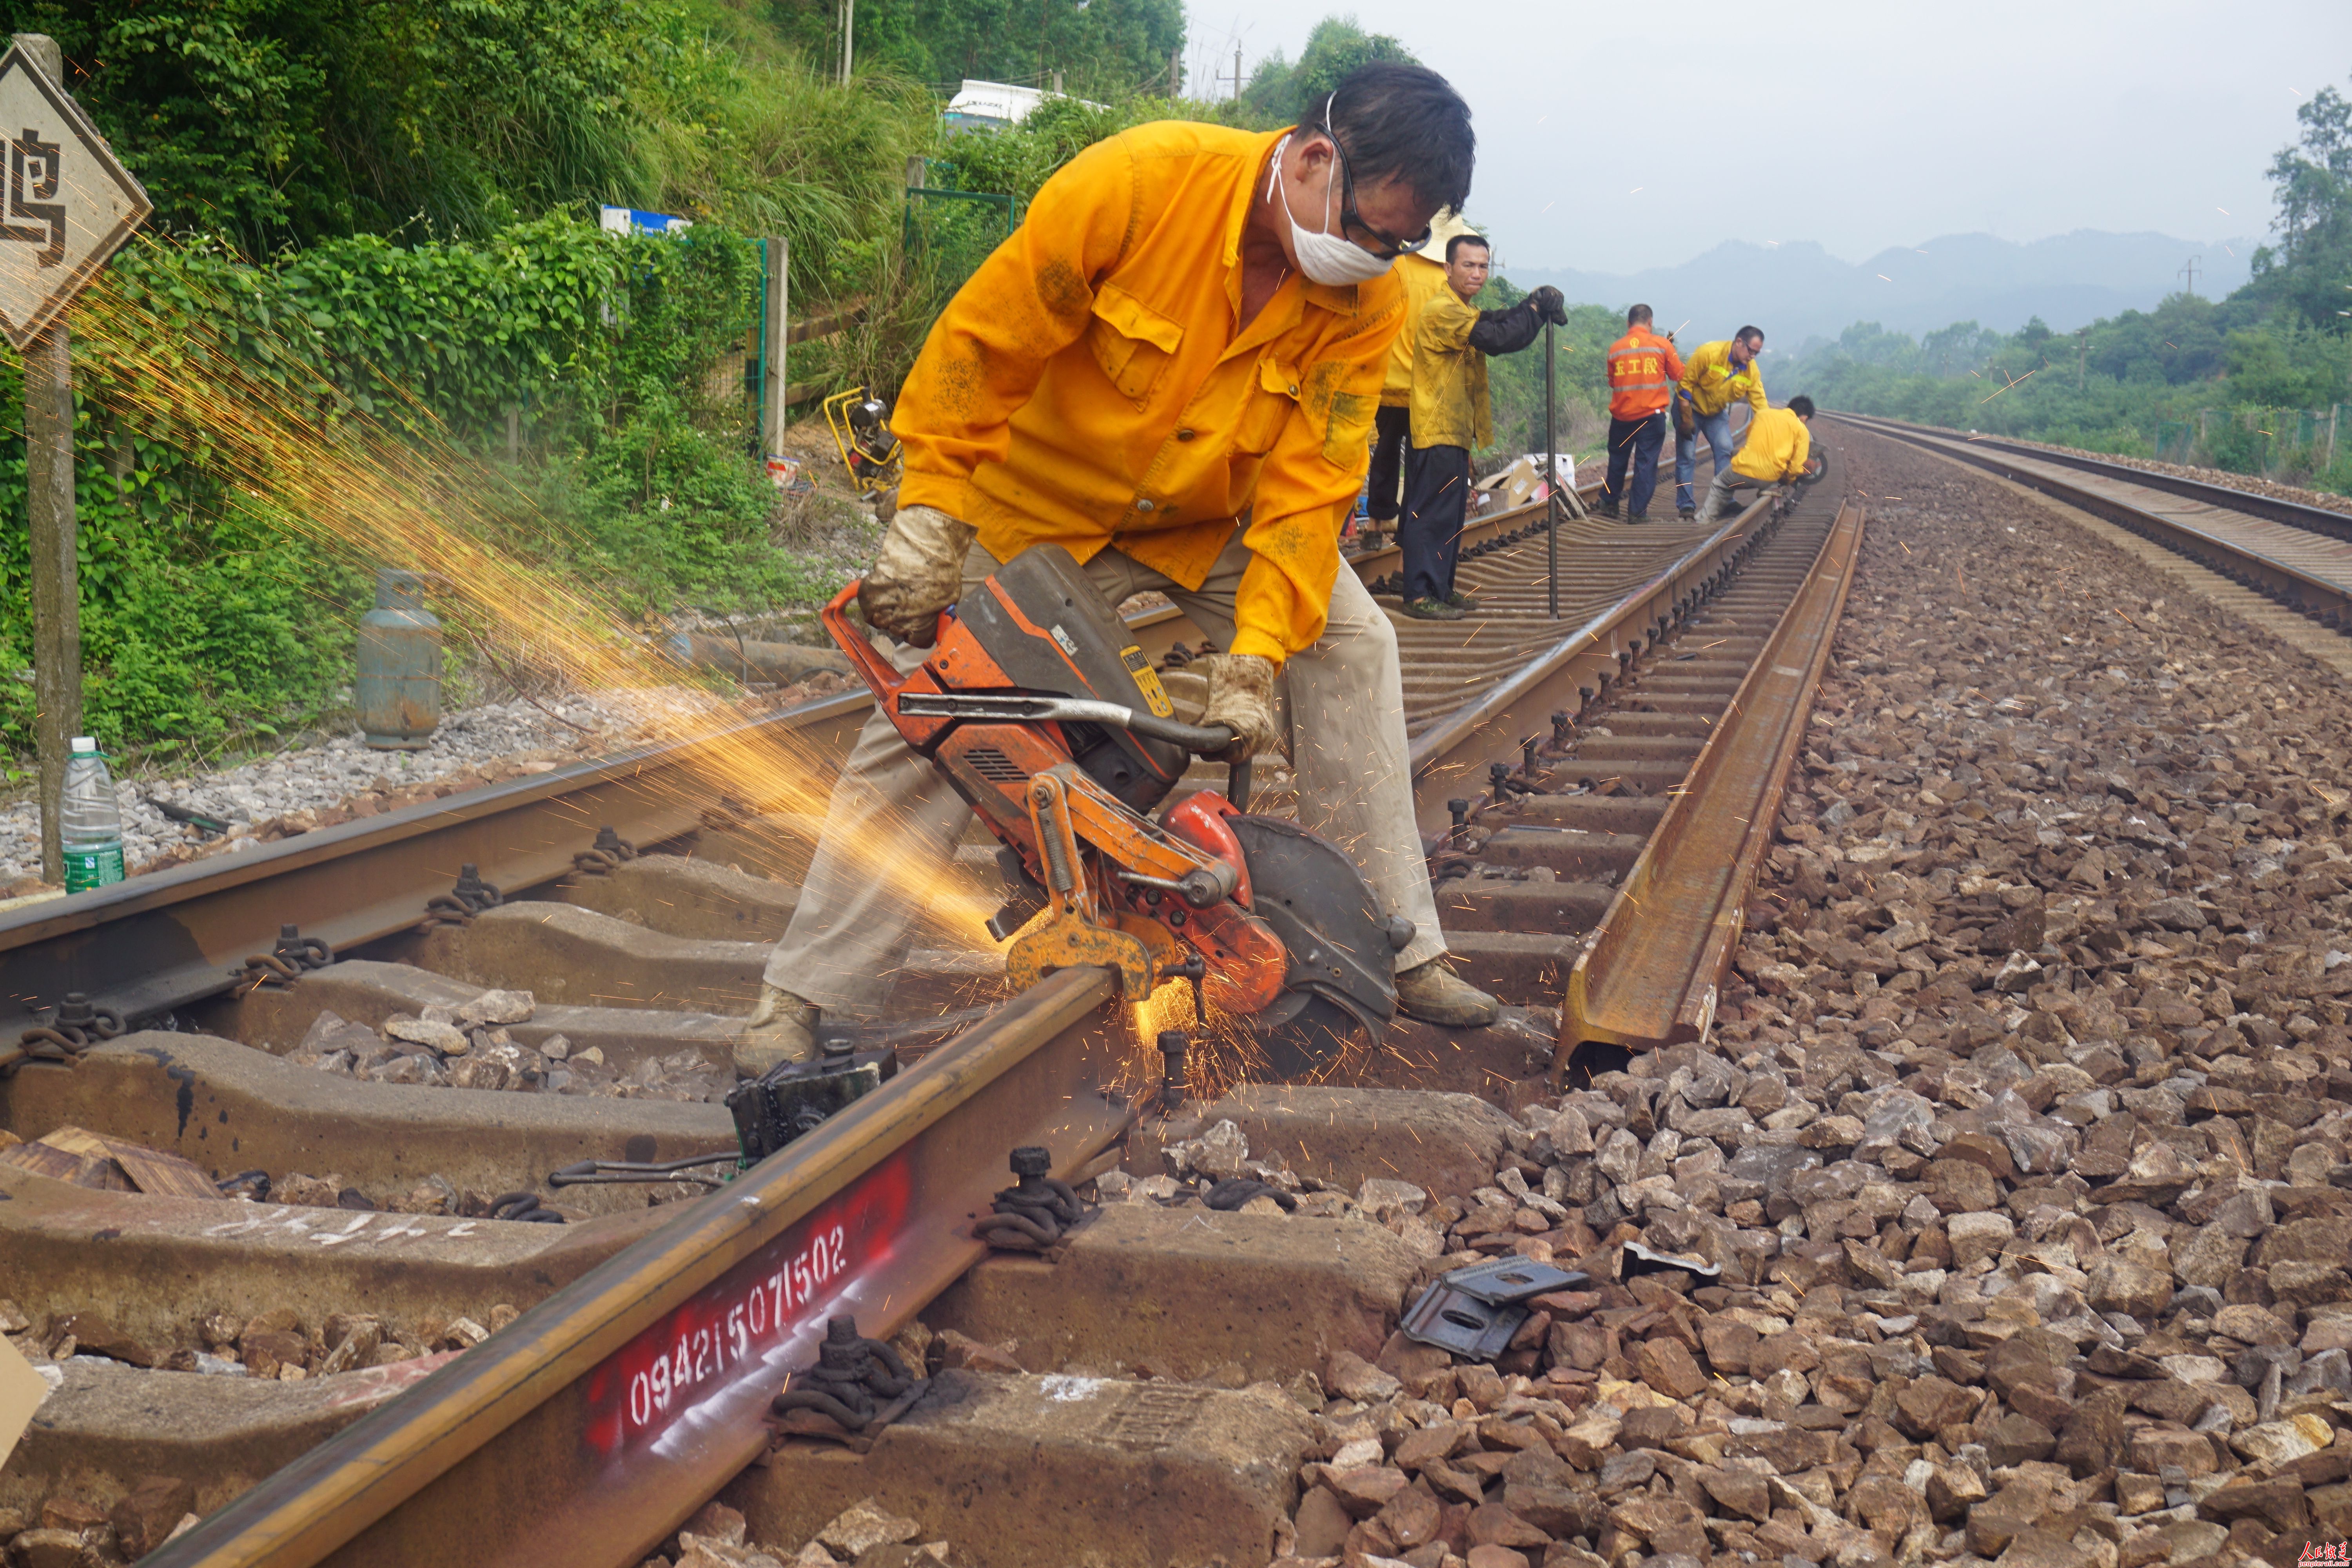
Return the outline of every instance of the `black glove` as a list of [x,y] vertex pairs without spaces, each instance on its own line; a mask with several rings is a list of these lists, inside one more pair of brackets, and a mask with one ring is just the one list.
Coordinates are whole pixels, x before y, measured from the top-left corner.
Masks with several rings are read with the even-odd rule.
[[1564,297],[1557,287],[1547,285],[1538,288],[1528,296],[1528,302],[1534,307],[1539,320],[1547,321],[1556,325],[1567,325]]

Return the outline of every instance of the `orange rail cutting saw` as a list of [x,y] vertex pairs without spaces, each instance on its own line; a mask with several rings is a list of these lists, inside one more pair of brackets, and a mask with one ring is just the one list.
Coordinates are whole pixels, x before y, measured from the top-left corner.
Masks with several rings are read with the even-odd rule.
[[1218,754],[1233,743],[1230,729],[1180,722],[1153,668],[1066,549],[1043,544],[1024,551],[941,617],[938,641],[919,668],[902,677],[847,616],[860,584],[852,582],[824,611],[824,622],[907,742],[938,768],[1000,839],[999,861],[1014,892],[988,925],[1007,949],[1007,979],[1024,988],[1061,966],[1101,963],[1116,972],[1125,997],[1138,1001],[1168,977],[1192,978],[1220,1008],[1250,1023],[1278,1070],[1312,1066],[1360,1026],[1377,1035],[1396,1012],[1393,957],[1414,935],[1411,921],[1383,914],[1360,872],[1337,846],[1286,819],[1247,812],[1248,763],[1234,763],[1227,793],[1195,788],[1161,811],[1195,754]]

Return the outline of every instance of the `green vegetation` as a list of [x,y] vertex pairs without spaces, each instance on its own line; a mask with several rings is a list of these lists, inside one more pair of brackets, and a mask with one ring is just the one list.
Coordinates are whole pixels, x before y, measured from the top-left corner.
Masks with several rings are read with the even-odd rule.
[[1271,124],[1296,124],[1350,72],[1361,65],[1381,61],[1420,63],[1400,41],[1387,35],[1365,34],[1351,17],[1328,16],[1314,28],[1297,65],[1290,64],[1280,51],[1260,62],[1241,96],[1244,106]]
[[[762,291],[752,236],[789,237],[793,315],[850,312],[849,330],[793,349],[793,381],[895,390],[940,307],[1040,184],[1080,149],[1134,122],[1184,114],[1269,127],[1362,58],[1403,58],[1399,45],[1335,20],[1318,29],[1298,63],[1267,61],[1243,101],[1203,105],[1162,98],[1184,37],[1181,0],[932,0],[858,9],[856,77],[839,83],[836,0],[0,0],[6,26],[58,38],[71,90],[148,187],[158,215],[77,317],[78,439],[88,726],[112,748],[215,752],[335,720],[373,563],[306,525],[230,458],[194,366],[209,352],[314,402],[322,432],[363,426],[401,431],[508,553],[629,614],[800,606],[829,589],[790,546],[804,524],[761,475],[742,360]],[[22,437],[0,433],[0,674],[20,671],[28,650]],[[1068,93],[1003,133],[943,134],[938,90],[965,76],[1034,82],[1060,72]],[[599,203],[689,216],[685,238],[614,236],[595,226]],[[0,680],[0,748],[28,745],[30,684]],[[1012,203],[905,202],[905,170],[928,156],[928,183]],[[164,397],[123,358],[131,343],[188,383]],[[21,407],[18,363],[0,351],[0,407]]]
[[[890,4],[860,5],[855,16],[854,57],[862,68],[879,68],[950,93],[965,78],[1048,87],[1060,71],[1065,90],[1080,97],[1117,100],[1141,94],[1167,94],[1171,57],[1182,52],[1185,32],[1181,0],[890,0]],[[765,11],[778,33],[814,58],[839,58],[839,0],[770,0]]]
[[[1588,455],[1603,445],[1607,425],[1606,349],[1624,331],[1622,314],[1606,307],[1580,305],[1568,307],[1568,325],[1552,329],[1558,361],[1553,374],[1557,447],[1560,452]],[[1487,369],[1496,444],[1476,456],[1482,465],[1545,450],[1544,341],[1540,337],[1521,353],[1489,357]],[[1474,302],[1482,310],[1503,309],[1517,303],[1528,292],[1496,275]]]
[[2332,408],[2352,396],[2352,100],[2326,87],[2298,109],[2302,136],[2275,158],[2268,174],[2277,191],[2279,243],[2256,253],[2250,282],[2222,301],[2176,293],[2150,312],[2128,311],[2071,334],[2054,334],[2038,320],[2008,335],[1965,321],[1917,340],[1866,321],[1850,328],[1833,343],[1810,344],[1773,377],[1776,395],[1808,391],[1825,405],[2129,455],[2200,463],[2352,494],[2352,420],[2331,421]]
[[[604,6],[575,0],[100,0],[7,5],[9,26],[58,37],[76,94],[156,200],[155,242],[132,247],[110,268],[124,299],[154,315],[158,354],[190,333],[211,333],[238,363],[334,389],[358,414],[409,430],[425,450],[480,467],[449,480],[497,496],[500,545],[631,610],[741,609],[804,603],[828,588],[771,541],[788,521],[754,460],[755,432],[737,357],[760,309],[757,255],[740,235],[790,235],[797,314],[866,297],[889,300],[856,341],[795,351],[799,379],[902,367],[929,321],[919,290],[906,307],[898,247],[904,163],[937,134],[931,95],[886,72],[839,88],[762,21],[718,0]],[[352,619],[368,601],[368,564],[270,523],[214,449],[202,416],[173,417],[116,384],[78,326],[79,499],[88,723],[110,746],[218,745],[319,721],[348,684]],[[26,660],[26,550],[22,522],[0,533],[0,671]],[[601,233],[592,209],[601,201],[682,213],[697,222],[684,241]],[[28,740],[30,686],[0,682],[0,743],[20,751]],[[23,518],[23,446],[0,445],[0,504]],[[15,358],[0,353],[0,400],[21,407]]]

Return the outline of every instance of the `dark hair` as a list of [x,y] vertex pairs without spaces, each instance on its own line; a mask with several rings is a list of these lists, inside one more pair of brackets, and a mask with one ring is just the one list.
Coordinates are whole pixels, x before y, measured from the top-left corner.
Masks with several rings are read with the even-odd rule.
[[1789,410],[1801,418],[1810,419],[1816,412],[1815,405],[1808,395],[1799,395],[1790,399],[1787,406]]
[[1745,325],[1735,335],[1735,341],[1743,341],[1753,339],[1760,344],[1765,335],[1760,328],[1751,325]]
[[1626,321],[1629,328],[1642,322],[1654,321],[1654,312],[1652,307],[1646,304],[1636,304],[1628,309]]
[[1468,106],[1441,75],[1420,66],[1374,61],[1351,71],[1333,91],[1307,104],[1298,130],[1303,133],[1329,133],[1345,152],[1351,178],[1360,190],[1392,178],[1403,179],[1421,200],[1433,206],[1459,211],[1469,197],[1476,146]]
[[1454,235],[1446,241],[1445,258],[1449,265],[1455,259],[1458,249],[1465,245],[1477,247],[1491,253],[1491,245],[1485,236],[1474,233]]

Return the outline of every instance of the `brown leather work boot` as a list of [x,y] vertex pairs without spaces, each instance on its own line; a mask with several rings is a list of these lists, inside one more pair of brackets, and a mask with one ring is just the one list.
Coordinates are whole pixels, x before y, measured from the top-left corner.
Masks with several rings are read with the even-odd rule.
[[763,983],[761,997],[730,1049],[737,1073],[745,1078],[758,1078],[782,1063],[811,1061],[816,1055],[814,1034],[819,1011],[814,1005],[781,988]]
[[1448,1027],[1481,1027],[1494,1023],[1499,1013],[1498,1000],[1452,973],[1442,955],[1395,975],[1400,1009],[1412,1018]]

